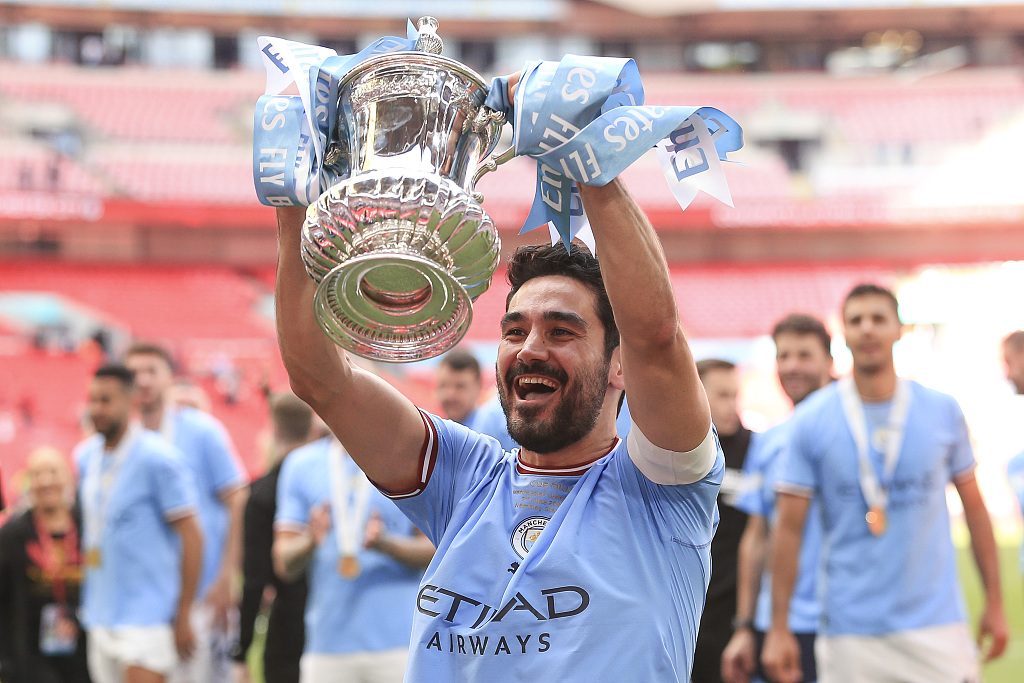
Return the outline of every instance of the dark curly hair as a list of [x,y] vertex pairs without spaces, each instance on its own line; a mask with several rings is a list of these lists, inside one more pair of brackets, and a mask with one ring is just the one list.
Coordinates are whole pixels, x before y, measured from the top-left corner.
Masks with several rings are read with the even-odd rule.
[[587,250],[574,243],[568,251],[562,242],[552,245],[528,245],[519,248],[508,261],[507,278],[511,288],[506,300],[506,312],[513,297],[524,284],[534,278],[548,276],[563,276],[573,278],[580,282],[595,294],[597,317],[604,327],[604,347],[606,359],[610,357],[615,348],[619,346],[620,339],[611,305],[603,281],[598,259]]
[[818,318],[807,314],[799,313],[791,313],[777,323],[772,332],[772,339],[777,342],[779,336],[786,334],[805,336],[815,336],[820,342],[827,355],[831,356],[831,337],[824,325]]

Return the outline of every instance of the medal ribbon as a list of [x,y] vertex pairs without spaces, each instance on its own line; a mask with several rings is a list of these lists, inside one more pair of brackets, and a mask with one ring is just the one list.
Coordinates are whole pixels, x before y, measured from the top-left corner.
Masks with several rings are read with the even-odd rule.
[[176,411],[169,401],[164,409],[162,414],[159,432],[169,444],[174,444],[176,424],[175,426]]
[[838,381],[838,388],[844,413],[858,452],[859,480],[862,494],[870,510],[877,509],[884,512],[887,508],[889,490],[903,444],[906,420],[910,402],[910,384],[905,379],[898,379],[888,419],[889,437],[885,445],[883,465],[883,474],[884,484],[880,481],[870,460],[868,429],[862,399],[851,376]]
[[109,455],[105,455],[102,448],[90,459],[83,484],[83,504],[84,508],[83,523],[84,546],[88,551],[98,549],[103,532],[106,526],[111,497],[110,493],[117,480],[118,475],[140,432],[140,427],[135,423],[131,423],[116,448]]
[[[271,206],[306,206],[314,203],[324,190],[348,174],[341,159],[342,168],[325,167],[324,162],[329,143],[336,136],[345,138],[345,118],[338,115],[338,84],[351,69],[369,57],[380,54],[414,49],[418,32],[410,21],[406,39],[386,35],[355,55],[338,56],[335,50],[262,35],[258,41],[267,75],[266,94],[258,99],[255,112],[253,149],[253,176],[257,195],[261,203]],[[293,84],[299,95],[283,95]]]
[[680,106],[644,106],[644,90],[634,60],[567,55],[560,61],[531,62],[524,70],[515,94],[514,113],[507,110],[506,79],[494,79],[486,105],[514,115],[515,131],[513,139],[516,155],[529,155],[537,161],[537,181],[534,201],[521,233],[550,224],[566,244],[588,225],[575,183],[603,186],[654,146],[675,200],[685,209],[701,189],[731,206],[732,202],[721,164],[729,153],[742,147],[742,132],[739,125],[721,111],[708,107]]
[[26,546],[26,552],[33,561],[51,581],[54,598],[58,604],[63,605],[68,601],[63,572],[65,566],[77,564],[81,561],[78,546],[78,533],[73,516],[70,516],[68,528],[62,540],[61,549],[58,553],[53,537],[38,514],[32,514],[38,542]]
[[371,484],[362,471],[357,469],[357,474],[349,477],[347,463],[350,458],[339,441],[333,439],[328,453],[331,499],[331,513],[335,536],[340,556],[358,556],[362,539],[362,530],[366,525]]

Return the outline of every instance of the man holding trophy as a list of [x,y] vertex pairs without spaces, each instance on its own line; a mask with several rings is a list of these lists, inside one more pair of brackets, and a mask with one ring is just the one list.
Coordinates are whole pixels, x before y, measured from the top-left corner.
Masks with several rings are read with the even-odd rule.
[[[296,205],[315,183],[293,182],[278,204],[279,262],[276,294],[279,342],[293,390],[319,413],[372,483],[392,499],[438,548],[416,595],[406,681],[593,680],[688,681],[710,568],[709,547],[718,520],[716,500],[724,465],[692,356],[681,328],[665,257],[651,224],[615,175],[653,145],[679,181],[707,170],[713,187],[722,147],[738,148],[736,125],[718,111],[678,107],[646,107],[632,61],[574,57],[531,64],[520,76],[496,80],[486,100],[478,76],[465,88],[444,79],[469,70],[428,50],[436,39],[431,22],[424,21],[413,45],[348,65],[329,55],[309,71],[307,101],[314,110],[319,84],[327,84],[331,101],[313,175],[332,184],[308,210]],[[475,163],[493,148],[502,113],[516,116],[515,152],[538,159],[538,193],[530,228],[552,223],[562,243],[520,249],[507,265],[511,288],[501,329],[495,377],[511,435],[523,448],[505,454],[492,439],[422,411],[385,381],[351,363],[349,353],[386,360],[410,360],[439,354],[461,338],[470,300],[487,286],[496,258],[496,233],[473,192]],[[616,437],[615,414],[623,391],[629,393],[633,427],[625,443]],[[302,70],[301,60],[284,55],[279,41],[263,50],[289,71]],[[570,238],[591,232],[600,261]],[[681,184],[672,190],[685,204],[697,190]],[[272,158],[257,133],[256,163]],[[283,154],[290,172],[303,159]],[[319,119],[309,117],[314,141]]]

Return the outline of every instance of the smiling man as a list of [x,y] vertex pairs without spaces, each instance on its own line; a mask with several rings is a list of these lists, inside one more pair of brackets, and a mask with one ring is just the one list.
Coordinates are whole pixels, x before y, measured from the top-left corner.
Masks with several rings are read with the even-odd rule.
[[[697,628],[710,572],[709,547],[717,519],[715,502],[724,467],[703,389],[681,328],[666,262],[653,228],[622,185],[615,180],[604,187],[580,187],[602,262],[577,247],[527,247],[515,253],[507,267],[511,288],[501,326],[495,376],[511,434],[523,447],[504,453],[494,440],[423,412],[385,382],[353,365],[321,332],[312,313],[314,287],[299,258],[302,209],[278,208],[280,257],[277,284],[279,341],[293,387],[324,419],[362,469],[438,547],[417,594],[406,681],[606,680],[689,681]],[[629,393],[633,427],[626,442],[616,438],[616,409],[623,389]]]
[[[770,528],[775,518],[775,481],[782,454],[787,447],[793,420],[787,419],[759,436],[744,463],[744,474],[753,485],[743,492],[736,505],[749,515],[738,549],[737,568],[737,597],[733,622],[734,633],[722,656],[721,668],[722,678],[726,683],[746,683],[764,680],[760,663],[760,651],[770,619],[771,599],[771,581],[765,565],[770,553]],[[832,379],[831,337],[821,321],[811,315],[792,313],[778,322],[771,333],[776,349],[777,378],[781,387],[795,407]],[[814,656],[814,642],[818,627],[820,608],[817,586],[821,540],[821,523],[817,508],[809,508],[803,531],[797,578],[790,603],[789,626],[799,643],[802,678],[799,683],[814,683],[817,678]]]
[[975,462],[964,417],[954,398],[897,376],[892,351],[902,332],[897,300],[890,290],[869,283],[855,287],[846,297],[842,310],[846,341],[853,359],[853,375],[835,382],[807,398],[796,411],[777,475],[777,521],[772,542],[771,625],[765,639],[762,659],[769,677],[779,683],[796,683],[802,679],[799,643],[792,633],[790,610],[808,509],[813,499],[820,507],[823,534],[821,627],[815,645],[818,680],[822,683],[973,683],[979,680],[977,651],[968,628],[959,588],[946,499],[946,484],[953,483],[962,502],[975,559],[985,588],[985,606],[978,628],[978,643],[988,640],[985,658],[998,657],[1006,647],[1008,635],[999,582],[999,568],[991,523],[975,477]]

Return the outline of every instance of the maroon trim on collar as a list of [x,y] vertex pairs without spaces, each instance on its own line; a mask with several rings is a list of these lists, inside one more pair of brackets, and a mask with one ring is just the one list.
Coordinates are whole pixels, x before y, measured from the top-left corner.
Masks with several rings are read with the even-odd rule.
[[527,464],[523,462],[521,457],[522,453],[521,448],[517,454],[517,470],[520,474],[529,475],[556,476],[577,476],[584,473],[587,470],[595,463],[609,454],[619,444],[620,440],[617,436],[615,441],[608,452],[589,461],[578,465],[540,467]]

